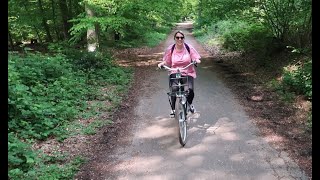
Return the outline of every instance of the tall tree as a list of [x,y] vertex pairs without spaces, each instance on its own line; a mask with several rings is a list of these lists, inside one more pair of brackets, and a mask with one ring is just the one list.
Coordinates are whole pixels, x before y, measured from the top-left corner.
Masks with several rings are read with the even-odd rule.
[[[89,52],[93,52],[96,51],[99,46],[98,29],[97,25],[98,24],[94,23],[88,28],[87,33],[87,49]],[[94,18],[95,17],[95,13],[94,12],[90,7],[90,6],[87,2],[85,5],[85,9],[88,17],[90,18]]]
[[70,25],[68,21],[70,19],[69,15],[69,11],[67,5],[67,1],[65,0],[58,0],[59,5],[61,13],[62,20],[63,26],[63,31],[64,39],[69,39],[69,33]]
[[8,32],[8,38],[9,44],[12,50],[14,50],[14,46],[12,37],[9,29]]
[[47,20],[45,16],[43,15],[45,14],[42,2],[42,0],[38,0],[38,4],[40,12],[40,13],[42,16],[42,24],[45,30],[47,36],[47,40],[48,42],[52,42],[53,41],[52,38],[50,31],[50,29],[47,23]]
[[60,40],[60,35],[59,30],[56,19],[56,13],[55,0],[51,0],[52,16],[53,25],[54,31],[56,35],[57,40]]

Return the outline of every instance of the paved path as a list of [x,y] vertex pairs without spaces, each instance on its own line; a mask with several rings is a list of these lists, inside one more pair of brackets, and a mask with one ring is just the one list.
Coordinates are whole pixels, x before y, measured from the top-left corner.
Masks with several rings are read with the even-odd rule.
[[[108,166],[108,172],[100,172],[102,179],[124,179],[181,180],[197,180],[201,179],[216,180],[270,180],[307,179],[306,175],[293,163],[285,152],[278,152],[269,146],[264,139],[258,136],[257,129],[252,123],[229,89],[224,84],[217,73],[209,55],[203,50],[190,33],[186,33],[186,42],[196,47],[205,60],[197,67],[198,77],[195,82],[195,98],[194,103],[198,112],[190,116],[189,121],[188,137],[187,144],[182,148],[179,143],[175,127],[174,119],[169,118],[169,106],[166,94],[168,86],[167,71],[157,71],[148,79],[144,79],[145,83],[141,88],[140,98],[135,109],[135,125],[132,130],[133,138],[126,146],[119,147],[112,156],[113,161]],[[191,25],[181,24],[177,27],[187,32],[185,28]],[[165,46],[174,42],[171,35],[167,40]]]

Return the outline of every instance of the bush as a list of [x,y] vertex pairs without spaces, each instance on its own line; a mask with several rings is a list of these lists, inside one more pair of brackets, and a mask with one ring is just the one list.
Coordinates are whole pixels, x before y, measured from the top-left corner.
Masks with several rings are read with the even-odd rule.
[[14,55],[9,56],[9,60],[11,65],[9,68],[12,68],[12,66],[15,66],[15,71],[19,74],[22,81],[26,86],[35,86],[38,82],[46,84],[54,81],[58,78],[63,76],[69,72],[70,72],[71,65],[65,61],[62,56],[57,56],[53,57],[43,56],[36,54],[30,54],[23,58],[19,58],[18,56]]
[[144,36],[145,42],[146,40],[146,45],[150,47],[154,47],[156,46],[163,40],[167,37],[167,31],[162,32],[158,32],[155,31],[151,32],[147,32]]
[[225,40],[223,46],[227,49],[236,51],[240,51],[250,53],[255,52],[261,54],[266,54],[268,48],[271,44],[271,35],[265,27],[259,24],[250,23],[242,21],[236,21],[234,22],[229,24],[228,26],[224,27],[229,29],[228,31],[224,31],[223,36]]
[[45,155],[39,151],[40,152],[36,152],[32,150],[31,145],[20,140],[12,133],[8,133],[8,175],[9,179],[14,180],[27,179],[37,179],[41,180],[52,179],[72,179],[75,173],[83,161],[84,160],[80,158],[76,158],[69,163],[62,166],[53,164],[60,160],[58,156],[51,156]]
[[8,176],[11,177],[22,177],[25,172],[27,172],[32,169],[35,164],[37,156],[36,155],[31,149],[30,145],[21,141],[16,137],[15,137],[13,133],[9,133],[8,136],[8,171]]
[[93,69],[102,69],[111,67],[113,64],[110,54],[106,54],[94,52],[81,51],[73,49],[66,49],[63,53],[72,65],[75,70],[82,70],[86,72],[87,72]]
[[262,24],[249,22],[241,20],[223,20],[213,24],[209,26],[203,26],[199,28],[194,31],[195,36],[197,36],[200,41],[205,43],[214,42],[219,42],[225,50],[238,51],[249,53],[254,53],[262,55],[270,54],[275,44],[271,34],[268,29],[263,26]]
[[[86,101],[96,97],[101,93],[107,93],[98,91],[101,87],[111,85],[116,88],[116,92],[112,94],[116,100],[119,100],[118,95],[127,88],[130,81],[132,72],[131,69],[122,68],[111,63],[111,58],[100,54],[92,55],[94,54],[85,55],[81,60],[81,54],[77,54],[78,51],[73,51],[72,58],[67,59],[64,55],[49,56],[37,54],[27,54],[23,57],[13,54],[9,54],[8,69],[8,138],[8,177],[13,180],[18,179],[71,179],[82,161],[81,159],[76,159],[72,162],[59,165],[57,157],[44,155],[39,152],[33,151],[30,144],[36,139],[43,140],[49,137],[55,137],[59,140],[66,138],[69,132],[65,130],[68,124],[77,117],[83,115],[83,112],[87,112],[87,105]],[[90,113],[95,111],[91,108]],[[100,95],[100,98],[105,96]],[[100,62],[93,62],[96,60]]]
[[44,139],[55,133],[54,127],[74,118],[78,113],[78,111],[84,108],[84,102],[86,95],[90,93],[90,89],[85,86],[86,80],[83,75],[75,72],[70,69],[71,65],[67,63],[64,59],[58,56],[56,57],[49,57],[37,55],[29,55],[24,58],[14,55],[9,56],[8,75],[9,86],[8,87],[9,92],[8,107],[9,122],[8,123],[9,132],[18,132],[20,137],[25,138],[31,138]]
[[[63,136],[63,129],[55,127],[62,127],[67,122],[74,119],[78,114],[86,108],[86,101],[91,100],[96,98],[100,92],[95,89],[98,87],[108,85],[117,85],[126,87],[129,84],[131,77],[127,75],[133,73],[131,69],[122,68],[110,63],[108,63],[109,59],[103,59],[101,55],[95,56],[88,55],[83,57],[82,62],[79,61],[67,60],[62,56],[57,56],[53,57],[30,54],[23,58],[16,55],[9,56],[8,75],[9,86],[8,113],[9,119],[8,124],[9,132],[14,132],[18,133],[19,137],[25,139],[29,138],[44,139],[52,135]],[[95,64],[84,61],[87,57],[92,63],[93,60],[101,61]],[[75,68],[76,67],[82,67],[86,72]],[[70,62],[75,62],[75,65]]]
[[305,95],[307,98],[312,99],[312,60],[310,59],[305,62],[300,64],[288,66],[284,68],[283,78],[282,82],[285,87],[291,91],[295,92],[297,94]]
[[198,37],[204,36],[208,31],[208,27],[204,25],[205,26],[200,27],[197,29],[193,30],[193,36]]

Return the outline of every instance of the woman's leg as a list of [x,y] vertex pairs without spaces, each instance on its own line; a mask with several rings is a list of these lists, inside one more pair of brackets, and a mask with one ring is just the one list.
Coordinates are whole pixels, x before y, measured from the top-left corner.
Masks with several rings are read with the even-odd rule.
[[[172,83],[173,84],[177,85],[178,84],[178,80],[176,79],[172,79],[170,78],[175,78],[176,75],[175,74],[171,74],[169,77],[169,87],[171,90],[171,92],[176,92],[178,89],[178,87],[172,87]],[[176,96],[171,96],[171,106],[172,110],[176,110],[175,109]]]
[[187,98],[188,103],[191,104],[192,104],[194,97],[194,78],[192,76],[188,76],[188,82],[189,92]]

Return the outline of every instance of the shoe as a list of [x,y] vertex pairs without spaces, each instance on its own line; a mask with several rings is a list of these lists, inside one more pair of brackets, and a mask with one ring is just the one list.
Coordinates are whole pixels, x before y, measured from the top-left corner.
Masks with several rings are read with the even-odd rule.
[[171,116],[175,116],[175,110],[171,110],[170,115]]
[[189,109],[191,113],[194,113],[195,112],[195,108],[193,104],[190,104],[189,106],[190,108]]

